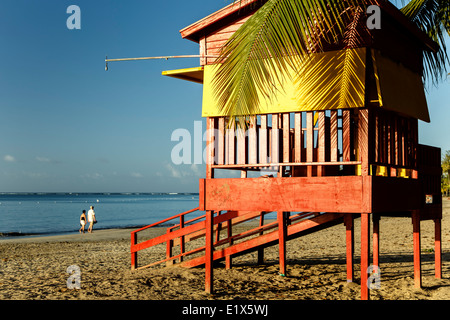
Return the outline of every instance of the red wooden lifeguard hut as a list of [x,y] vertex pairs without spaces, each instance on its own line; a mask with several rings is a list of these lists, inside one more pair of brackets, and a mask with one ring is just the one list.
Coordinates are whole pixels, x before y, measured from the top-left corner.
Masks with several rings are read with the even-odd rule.
[[[411,23],[393,5],[382,1],[382,30],[361,30],[364,37],[363,45],[350,50],[355,62],[354,82],[358,83],[342,105],[332,94],[335,78],[340,74],[342,45],[325,48],[325,52],[317,54],[317,60],[327,64],[330,71],[321,77],[311,91],[302,93],[307,97],[302,104],[289,96],[289,90],[264,105],[260,114],[251,115],[247,130],[227,126],[229,120],[216,106],[212,84],[214,77],[217,56],[222,45],[261,5],[262,1],[248,0],[234,3],[181,30],[182,37],[200,43],[200,67],[163,72],[165,75],[200,83],[204,85],[203,114],[207,123],[207,160],[206,179],[201,179],[199,189],[199,207],[132,232],[131,252],[133,269],[137,268],[137,252],[162,243],[167,243],[167,253],[164,259],[141,267],[177,260],[185,267],[205,265],[205,291],[213,292],[213,261],[225,260],[227,269],[231,267],[232,257],[254,251],[258,251],[258,260],[262,262],[264,247],[279,245],[280,273],[286,274],[286,241],[328,227],[344,223],[346,232],[347,280],[353,282],[354,218],[361,217],[361,299],[369,299],[369,290],[367,285],[370,254],[370,217],[373,222],[373,265],[379,266],[379,217],[412,217],[414,244],[414,275],[416,287],[421,287],[420,232],[420,221],[432,219],[435,223],[435,276],[441,278],[441,226],[442,210],[440,188],[440,149],[418,144],[418,120],[430,121],[422,80],[424,51],[434,52],[439,48],[428,36]],[[179,219],[165,234],[156,238],[138,241],[138,232],[172,220]],[[257,228],[238,234],[233,234],[233,225],[259,217],[261,222]],[[240,170],[241,178],[215,178],[216,170]],[[275,174],[250,178],[248,173],[270,168]],[[264,223],[264,216],[270,212],[277,212],[277,222]],[[189,247],[188,242],[205,236],[204,246]],[[185,216],[198,210],[205,211],[205,215],[189,220]],[[281,83],[287,87],[294,84]]]

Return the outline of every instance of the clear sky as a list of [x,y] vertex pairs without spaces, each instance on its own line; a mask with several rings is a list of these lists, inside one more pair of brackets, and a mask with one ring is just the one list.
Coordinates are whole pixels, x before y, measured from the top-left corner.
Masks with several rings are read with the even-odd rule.
[[[105,54],[112,58],[189,54],[198,54],[198,45],[180,37],[179,30],[228,4],[232,0],[174,0],[170,1],[118,0],[1,0],[0,5],[0,192],[198,192],[198,178],[204,177],[204,165],[174,165],[171,160],[171,150],[178,143],[171,141],[171,133],[179,127],[194,132],[194,121],[202,121],[201,112],[202,85],[161,76],[161,71],[199,66],[198,59],[168,60],[110,63],[108,73],[104,69]],[[420,123],[420,142],[450,150],[450,84],[446,80],[437,88],[428,88],[428,98],[432,124]],[[79,5],[81,12],[81,30],[69,30],[66,25],[68,5]]]

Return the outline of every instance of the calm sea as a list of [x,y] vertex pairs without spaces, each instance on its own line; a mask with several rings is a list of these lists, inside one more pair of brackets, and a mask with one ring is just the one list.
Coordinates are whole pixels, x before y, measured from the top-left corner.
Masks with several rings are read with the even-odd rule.
[[[79,226],[79,218],[83,210],[88,211],[93,204],[98,222],[94,227],[98,229],[137,227],[147,225],[194,208],[198,207],[198,194],[185,194],[129,193],[21,193],[15,194],[7,193],[0,193],[0,237],[39,235],[48,235],[78,232]],[[203,212],[196,212],[192,216],[201,215]]]

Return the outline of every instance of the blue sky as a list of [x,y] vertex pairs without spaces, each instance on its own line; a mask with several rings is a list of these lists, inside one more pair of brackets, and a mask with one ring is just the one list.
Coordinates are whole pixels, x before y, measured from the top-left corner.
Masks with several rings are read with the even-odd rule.
[[[161,76],[161,71],[166,70],[198,66],[198,59],[190,59],[111,63],[108,73],[104,69],[105,54],[112,58],[186,54],[198,54],[198,45],[180,37],[179,30],[228,4],[232,0],[175,0],[169,1],[65,0],[1,0],[0,5],[0,192],[198,192],[198,178],[204,177],[204,165],[173,165],[170,152],[177,142],[171,141],[171,133],[179,127],[193,132],[194,121],[201,121],[201,85]],[[450,88],[447,80],[437,88],[428,88],[428,99],[432,122],[428,124],[420,123],[420,142],[450,150]],[[81,30],[70,30],[66,28],[67,7],[74,4],[81,8]]]

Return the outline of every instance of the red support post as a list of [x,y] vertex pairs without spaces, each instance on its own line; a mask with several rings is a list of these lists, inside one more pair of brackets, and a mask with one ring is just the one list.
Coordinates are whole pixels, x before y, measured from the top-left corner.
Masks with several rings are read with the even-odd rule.
[[[257,264],[259,265],[264,263],[264,248],[259,248],[257,252]],[[264,224],[264,212],[261,212],[260,215],[260,220],[259,225],[261,228]],[[259,234],[261,237],[263,234],[262,230]]]
[[416,288],[421,288],[422,284],[421,267],[421,250],[420,227],[420,211],[415,209],[412,213],[413,233],[414,260],[414,280]]
[[437,218],[439,219],[434,219],[435,227],[435,278],[438,279],[442,279],[442,255],[441,234],[441,218]]
[[[232,219],[229,219],[227,222],[227,236],[229,240],[229,246],[233,245],[233,240],[231,239],[232,235]],[[224,267],[228,270],[231,269],[232,265],[232,259],[231,255],[227,255],[225,259],[225,263],[226,267]]]
[[370,232],[370,213],[361,213],[361,300],[369,300],[370,296],[370,291],[368,285],[368,274],[370,251],[370,240],[369,236]]
[[379,228],[380,216],[376,214],[373,214],[373,265],[379,267]]
[[205,243],[206,241],[205,248],[205,292],[209,294],[213,292],[213,225],[213,211],[206,211],[206,222]]
[[278,211],[277,214],[278,225],[279,245],[279,271],[280,275],[285,276],[286,274],[286,232],[285,213],[282,211]]
[[344,221],[346,229],[346,252],[347,274],[347,282],[353,282],[354,280],[354,271],[353,267],[354,261],[354,221],[353,214],[346,214],[344,217]]
[[[183,254],[185,251],[185,236],[181,236],[180,239],[180,254]],[[184,215],[180,216],[180,229],[183,229],[184,227]],[[180,264],[183,260],[183,256],[180,256],[179,260]]]
[[[131,270],[135,270],[137,267],[137,252],[131,252]],[[137,234],[136,232],[132,232],[131,235],[131,248],[133,248],[133,246],[137,244]]]
[[[166,259],[168,259],[172,257],[172,251],[174,243],[172,239],[171,239],[166,242]],[[171,266],[175,263],[174,262],[173,260],[169,260],[166,262],[166,266]],[[167,234],[168,234],[172,231],[171,230],[169,227],[167,230]]]

